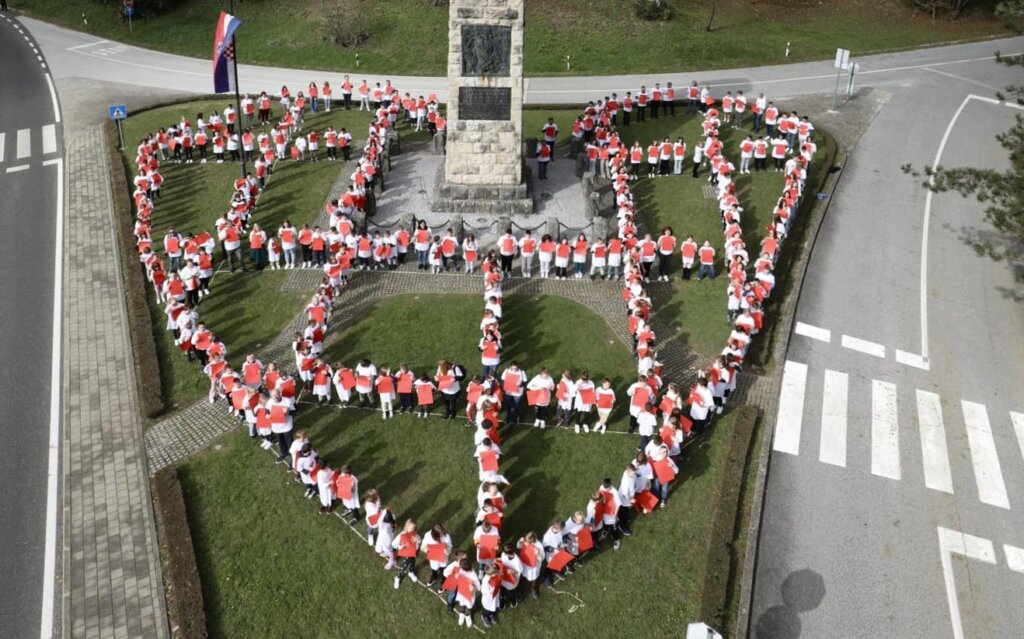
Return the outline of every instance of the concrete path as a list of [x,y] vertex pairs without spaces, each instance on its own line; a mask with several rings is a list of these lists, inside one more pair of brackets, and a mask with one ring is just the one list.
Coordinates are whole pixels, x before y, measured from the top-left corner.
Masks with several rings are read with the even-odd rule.
[[67,207],[64,319],[66,329],[64,339],[64,547],[63,630],[66,638],[169,637],[145,456],[143,450],[132,350],[128,332],[117,249],[105,145],[101,127],[93,125],[77,129],[67,142],[69,196]]

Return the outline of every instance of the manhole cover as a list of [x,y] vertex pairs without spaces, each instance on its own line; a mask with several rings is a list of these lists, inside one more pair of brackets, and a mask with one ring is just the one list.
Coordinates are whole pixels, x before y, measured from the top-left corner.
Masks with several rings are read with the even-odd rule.
[[546,192],[541,194],[540,198],[544,201],[548,201],[552,199],[553,198],[552,194]]
[[417,191],[418,194],[426,194],[427,192],[427,191],[422,189]]

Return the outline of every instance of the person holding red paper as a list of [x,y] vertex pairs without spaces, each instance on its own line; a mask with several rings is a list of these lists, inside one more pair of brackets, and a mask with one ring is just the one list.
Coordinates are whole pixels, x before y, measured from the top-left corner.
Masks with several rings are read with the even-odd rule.
[[433,394],[436,388],[429,378],[426,373],[422,373],[419,378],[414,383],[414,387],[417,398],[417,416],[421,418],[426,419],[432,409],[433,399]]
[[637,467],[631,462],[623,472],[618,489],[618,493],[621,500],[618,515],[618,526],[624,535],[629,536],[632,534],[630,526],[634,506],[637,504]]
[[498,510],[503,511],[507,504],[504,496],[500,489],[501,484],[506,486],[510,485],[504,478],[499,476],[499,478],[492,481],[483,482],[478,492],[477,498],[478,508],[482,509],[485,502],[489,500]]
[[402,532],[393,539],[392,546],[398,557],[399,570],[394,580],[394,588],[399,589],[402,580],[406,575],[414,583],[419,583],[418,578],[415,573],[415,561],[422,540],[416,531],[416,525],[414,520],[408,519],[403,526]]
[[637,448],[640,450],[645,450],[653,435],[657,426],[657,418],[653,404],[648,402],[640,413],[636,417],[640,439]]
[[370,546],[374,547],[374,539],[375,535],[378,530],[380,521],[382,517],[382,508],[380,496],[376,489],[371,488],[367,492],[366,497],[363,503],[363,509],[365,513],[367,525],[367,541]]
[[592,529],[587,523],[586,515],[580,511],[576,511],[565,523],[566,550],[574,556],[573,564],[583,565],[582,556],[594,547],[594,542]]
[[489,498],[485,498],[476,514],[476,523],[479,524],[485,521],[489,523],[500,532],[503,519],[503,513]]
[[519,421],[522,397],[527,380],[526,372],[519,368],[518,362],[513,360],[510,365],[503,373],[501,377],[502,383],[502,389],[506,399],[505,403],[506,415],[505,420],[506,424],[515,424]]
[[318,405],[329,405],[331,393],[330,389],[333,372],[330,366],[320,359],[316,359],[312,374],[313,394],[317,399]]
[[353,524],[358,522],[361,517],[358,483],[358,479],[352,472],[351,466],[347,464],[341,468],[334,481],[334,489],[336,498],[341,501],[344,508],[343,516],[352,515],[352,520],[348,523]]
[[482,375],[485,378],[490,375],[497,376],[498,372],[498,366],[500,362],[500,352],[502,349],[501,343],[493,331],[489,331],[480,341],[478,347],[481,353]]
[[477,563],[482,568],[492,565],[497,558],[497,552],[500,545],[500,536],[496,528],[485,519],[475,530],[473,538],[473,542],[477,549]]
[[386,366],[382,366],[374,382],[380,403],[382,415],[382,420],[386,420],[389,416],[393,418],[394,414],[393,402],[395,393],[395,381],[390,373],[390,369]]
[[355,385],[355,377],[352,370],[339,361],[334,367],[333,383],[340,402],[340,408],[347,407],[351,399],[351,392]]
[[574,399],[574,403],[576,422],[574,429],[576,434],[580,434],[581,426],[584,433],[590,433],[590,428],[588,422],[589,414],[596,403],[596,399],[595,384],[590,380],[588,371],[583,371],[579,380],[575,382],[576,392]]
[[485,385],[480,376],[474,375],[467,386],[466,425],[467,429],[476,427],[476,419],[478,410],[477,404],[483,395]]
[[334,486],[335,472],[331,469],[326,461],[321,459],[320,466],[316,476],[316,483],[321,506],[319,510],[319,514],[324,515],[330,514],[334,508]]
[[571,371],[565,369],[556,387],[555,394],[558,401],[557,424],[560,427],[567,427],[571,423],[573,402],[576,392],[576,385],[572,377]]
[[648,456],[655,476],[652,488],[656,494],[660,499],[659,508],[664,508],[667,503],[670,485],[675,478],[678,472],[678,468],[669,456],[668,447],[661,443],[658,447],[653,447]]
[[527,391],[528,403],[535,408],[535,414],[534,427],[542,429],[546,427],[546,422],[548,418],[549,406],[551,394],[555,387],[554,382],[546,368],[542,368],[538,374],[531,379],[527,385]]
[[444,419],[455,419],[457,412],[457,405],[461,390],[460,382],[466,375],[461,365],[453,365],[448,359],[441,359],[438,363],[438,367],[434,378],[441,393],[445,409]]
[[615,400],[615,393],[612,387],[610,379],[604,378],[601,383],[600,387],[595,390],[595,400],[597,408],[598,420],[593,429],[594,432],[606,433],[607,429],[607,421],[613,409]]
[[482,622],[485,627],[490,627],[498,622],[498,611],[502,604],[501,569],[496,565],[487,565],[482,569],[481,586],[481,596]]
[[414,412],[414,386],[415,376],[405,363],[401,363],[395,376],[396,384],[396,389],[399,400],[399,413]]
[[428,587],[433,587],[440,581],[452,548],[451,538],[446,529],[440,524],[435,524],[423,537],[421,549],[427,556],[431,570],[431,574],[427,583]]
[[711,411],[714,401],[712,392],[708,387],[708,380],[702,371],[698,376],[697,383],[691,390],[689,394],[688,401],[690,408],[690,417],[693,423],[694,431],[698,434],[702,434],[707,427],[711,417]]
[[630,400],[630,417],[629,434],[633,434],[638,429],[638,418],[648,403],[650,398],[650,388],[647,382],[646,376],[639,376],[637,380],[627,389],[626,393]]
[[517,541],[517,547],[522,569],[522,578],[527,581],[532,598],[538,600],[545,555],[545,548],[538,539],[535,533],[531,531]]
[[516,547],[511,543],[506,543],[502,548],[502,553],[499,559],[502,593],[502,607],[516,608],[519,604],[519,590],[520,579],[523,572],[523,565],[516,551]]
[[373,406],[373,381],[377,376],[378,372],[376,366],[371,363],[369,359],[362,359],[355,369],[355,377],[356,381],[355,388],[360,400],[360,407]]
[[628,508],[622,508],[625,502],[617,487],[615,487],[610,478],[605,478],[598,490],[604,501],[602,513],[605,530],[609,531],[613,538],[613,548],[617,550],[621,542],[621,538],[626,532],[620,525],[620,513]]
[[464,557],[459,564],[458,571],[455,581],[455,602],[458,615],[458,622],[460,626],[464,624],[468,627],[473,627],[472,611],[475,606],[477,595],[481,589],[481,583],[479,578],[472,570],[472,564],[468,557]]
[[474,456],[478,461],[479,465],[479,478],[481,482],[488,481],[494,481],[499,476],[498,471],[498,465],[501,454],[501,450],[490,438],[485,436],[477,447]]
[[[605,523],[604,513],[606,508],[605,497],[601,491],[596,491],[588,501],[586,508],[586,514],[585,523],[589,527],[594,547],[600,550],[602,538],[608,534],[608,530],[605,529]],[[582,547],[580,550],[581,554],[585,551]],[[578,532],[576,537],[579,538]]]

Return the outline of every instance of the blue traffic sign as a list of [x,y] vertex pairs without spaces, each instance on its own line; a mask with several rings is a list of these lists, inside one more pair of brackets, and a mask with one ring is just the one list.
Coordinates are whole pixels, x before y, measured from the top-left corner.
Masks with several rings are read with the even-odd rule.
[[135,8],[132,6],[126,6],[124,9],[124,15],[130,18],[133,17],[133,16],[135,12]]
[[108,114],[110,119],[117,120],[121,120],[126,119],[128,115],[128,111],[125,105],[115,105],[108,107]]

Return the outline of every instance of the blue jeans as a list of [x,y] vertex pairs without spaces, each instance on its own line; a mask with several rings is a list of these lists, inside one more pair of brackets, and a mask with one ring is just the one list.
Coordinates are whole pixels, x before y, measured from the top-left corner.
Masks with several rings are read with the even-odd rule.
[[578,275],[582,276],[584,272],[585,266],[585,262],[574,262],[574,272]]
[[311,98],[310,101],[310,105],[312,113],[317,113],[318,111],[318,99],[316,98]]
[[670,485],[667,483],[663,484],[655,478],[652,484],[652,492],[659,497],[661,502],[666,502],[668,497]]
[[429,260],[428,261],[429,254],[429,250],[416,250],[417,257],[417,261],[418,265],[424,267],[428,266]]
[[698,273],[698,280],[702,280],[705,276],[710,277],[710,279],[714,280],[716,276],[713,265],[709,264],[705,264],[701,263]]
[[498,365],[483,365],[482,371],[482,375],[485,380],[488,374],[492,374],[497,378],[498,370]]
[[538,179],[547,179],[547,169],[549,162],[547,161],[538,161]]

